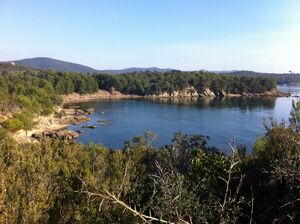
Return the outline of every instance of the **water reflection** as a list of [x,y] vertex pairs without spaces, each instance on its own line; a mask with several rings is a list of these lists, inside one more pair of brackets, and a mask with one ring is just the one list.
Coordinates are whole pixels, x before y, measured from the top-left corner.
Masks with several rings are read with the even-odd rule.
[[216,98],[212,98],[206,97],[208,98],[186,98],[188,99],[180,98],[165,98],[147,99],[151,102],[162,104],[172,104],[190,106],[201,108],[237,108],[241,110],[248,110],[250,111],[260,109],[273,109],[275,106],[276,98],[274,97],[265,98],[245,97],[232,97]]

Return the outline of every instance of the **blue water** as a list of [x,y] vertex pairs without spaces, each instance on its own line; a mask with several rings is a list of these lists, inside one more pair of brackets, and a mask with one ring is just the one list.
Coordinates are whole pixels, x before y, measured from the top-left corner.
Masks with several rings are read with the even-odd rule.
[[[96,129],[83,129],[82,124],[75,126],[71,125],[68,129],[75,130],[82,130],[86,133],[81,134],[77,141],[86,144],[90,142],[103,144],[108,147],[119,148],[123,146],[125,141],[129,140],[136,135],[142,135],[145,131],[149,130],[153,132],[157,135],[154,145],[159,146],[170,144],[174,132],[182,131],[187,134],[203,134],[211,137],[210,144],[224,150],[229,148],[228,144],[232,139],[238,144],[246,146],[248,151],[251,151],[253,145],[258,136],[264,134],[263,119],[268,119],[272,117],[278,120],[284,119],[288,120],[292,102],[295,97],[283,98],[236,98],[185,100],[174,101],[170,100],[105,100],[93,102],[81,103],[81,107],[95,107],[96,113],[91,116],[92,120],[84,124],[97,125]],[[281,90],[294,94],[300,94],[300,86],[280,86]],[[109,120],[106,126],[101,126],[97,120]]]

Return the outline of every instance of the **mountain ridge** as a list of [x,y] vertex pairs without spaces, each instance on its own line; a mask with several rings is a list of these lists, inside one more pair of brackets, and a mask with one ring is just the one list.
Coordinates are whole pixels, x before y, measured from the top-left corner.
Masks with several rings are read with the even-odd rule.
[[88,73],[92,73],[97,72],[97,70],[87,66],[76,63],[64,61],[56,59],[45,57],[37,57],[33,58],[27,58],[19,60],[13,60],[9,62],[14,62],[15,64],[20,65],[31,67],[35,69],[42,70],[52,69],[57,71],[66,72],[73,72]]
[[[0,71],[17,70],[24,70],[33,68],[34,69],[43,70],[52,69],[57,71],[66,72],[91,73],[104,73],[113,75],[147,71],[158,72],[162,73],[174,70],[175,69],[168,68],[148,67],[144,68],[140,67],[133,67],[122,69],[112,69],[98,70],[91,67],[76,63],[69,62],[46,57],[36,57],[34,58],[28,58],[19,60],[15,60],[3,62],[0,62]],[[200,71],[205,71],[217,74],[228,75],[233,75],[249,77],[263,77],[272,78],[276,79],[278,84],[291,83],[300,83],[300,73],[271,73],[242,70],[216,71],[197,70]]]
[[129,73],[141,71],[148,71],[165,72],[173,70],[174,69],[168,68],[148,67],[142,68],[144,67],[131,67],[123,69],[108,69],[100,70],[87,66],[77,63],[70,62],[51,58],[47,57],[35,57],[33,58],[27,58],[18,60],[14,60],[2,62],[0,63],[14,63],[17,65],[25,66],[40,70],[44,70],[51,69],[58,71],[64,72],[68,72],[91,73],[101,73],[116,74]]

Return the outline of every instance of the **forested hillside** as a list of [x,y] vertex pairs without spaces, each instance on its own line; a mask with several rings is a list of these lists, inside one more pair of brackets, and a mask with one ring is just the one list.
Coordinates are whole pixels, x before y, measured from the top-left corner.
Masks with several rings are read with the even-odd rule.
[[99,84],[99,88],[107,89],[114,88],[122,92],[131,94],[142,95],[149,95],[164,92],[168,92],[182,90],[192,85],[196,90],[202,92],[206,87],[213,91],[217,95],[222,91],[233,94],[250,93],[259,93],[276,88],[276,83],[273,79],[265,78],[242,77],[238,76],[231,76],[219,75],[212,73],[202,71],[198,72],[185,72],[173,70],[173,71],[164,73],[152,72],[137,72],[129,74],[123,74],[111,76],[103,74],[95,75],[94,76]]
[[68,62],[60,60],[44,57],[38,57],[34,58],[29,58],[18,60],[13,61],[15,64],[29,67],[40,70],[54,69],[55,71],[66,72],[72,72],[89,73],[93,73],[97,72],[97,70],[87,66],[75,63]]

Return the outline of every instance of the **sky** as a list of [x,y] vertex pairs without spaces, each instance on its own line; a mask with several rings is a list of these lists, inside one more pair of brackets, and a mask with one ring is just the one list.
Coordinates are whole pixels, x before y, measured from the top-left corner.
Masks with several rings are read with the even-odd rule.
[[117,69],[131,67],[150,67],[154,66],[184,70],[198,70],[203,69],[212,71],[235,70],[246,70],[266,72],[300,72],[300,0],[164,0],[50,0],[0,0],[0,61],[36,57],[47,57],[79,63],[98,69]]

